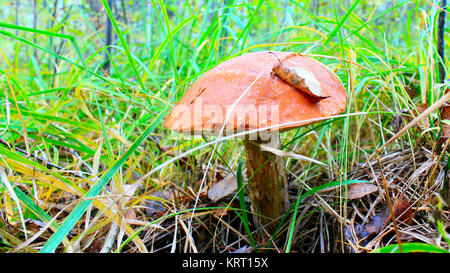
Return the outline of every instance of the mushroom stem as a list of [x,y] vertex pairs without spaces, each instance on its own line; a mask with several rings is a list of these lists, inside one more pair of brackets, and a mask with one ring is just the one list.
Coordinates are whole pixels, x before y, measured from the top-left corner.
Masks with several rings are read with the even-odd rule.
[[[287,210],[288,202],[288,187],[287,182],[284,176],[282,158],[270,152],[262,150],[259,144],[263,143],[268,145],[259,139],[257,140],[243,140],[247,157],[247,176],[249,180],[249,194],[252,204],[252,210],[254,214],[255,225],[259,228],[265,226],[266,230],[270,232],[274,231],[279,221],[277,219]],[[280,148],[279,133],[273,133],[270,146],[276,148]]]

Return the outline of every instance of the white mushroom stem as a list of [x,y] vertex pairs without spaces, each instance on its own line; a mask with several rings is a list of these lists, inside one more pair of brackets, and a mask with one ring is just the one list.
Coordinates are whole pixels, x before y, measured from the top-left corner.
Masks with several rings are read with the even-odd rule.
[[283,159],[270,152],[261,149],[260,144],[264,143],[264,145],[278,149],[280,148],[279,133],[273,133],[269,143],[265,143],[261,140],[243,140],[247,157],[247,174],[249,185],[249,194],[252,204],[252,209],[254,214],[255,224],[259,227],[266,226],[268,231],[273,231],[279,222],[277,219],[281,217],[286,211],[288,206],[288,185],[284,176],[283,165]]

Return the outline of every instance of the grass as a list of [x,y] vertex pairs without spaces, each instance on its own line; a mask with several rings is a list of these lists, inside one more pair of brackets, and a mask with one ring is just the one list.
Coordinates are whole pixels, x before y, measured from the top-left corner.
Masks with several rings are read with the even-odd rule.
[[[0,172],[1,176],[0,193],[0,252],[228,252],[250,246],[254,251],[283,252],[346,252],[395,251],[399,239],[388,232],[394,230],[400,235],[402,251],[448,251],[448,207],[435,205],[438,195],[448,204],[447,153],[440,137],[443,133],[440,108],[446,85],[439,83],[436,33],[439,2],[435,1],[294,1],[135,1],[109,7],[108,1],[102,0],[97,9],[85,2],[59,4],[56,10],[51,1],[37,3],[36,10],[22,2],[17,17],[14,2],[3,0],[0,14]],[[254,228],[243,190],[214,204],[205,194],[210,185],[230,173],[237,174],[239,185],[246,186],[243,167],[244,153],[240,140],[181,136],[164,128],[161,123],[190,85],[207,70],[232,57],[258,50],[293,51],[309,55],[333,69],[346,87],[348,97],[347,110],[338,118],[323,121],[280,135],[284,151],[309,157],[326,164],[327,168],[293,158],[285,158],[285,169],[289,176],[291,209],[273,237],[266,242]],[[413,222],[387,226],[365,245],[351,244],[344,233],[344,228],[367,220],[386,204],[386,191],[393,200],[400,197],[408,200],[418,212]],[[381,191],[359,200],[346,200],[347,185],[360,180],[376,183]],[[413,118],[414,109],[428,103],[430,127],[421,130],[422,121]],[[113,39],[108,52],[104,39],[106,15],[112,21]],[[111,63],[110,71],[104,71],[105,53]],[[399,128],[392,122],[401,116],[405,116]],[[113,234],[113,243],[108,247],[108,234]],[[153,209],[155,201],[164,209]],[[450,42],[446,34],[446,53]]]

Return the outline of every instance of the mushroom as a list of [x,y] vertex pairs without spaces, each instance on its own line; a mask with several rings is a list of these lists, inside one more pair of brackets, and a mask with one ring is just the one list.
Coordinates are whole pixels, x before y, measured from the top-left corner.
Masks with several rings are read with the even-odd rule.
[[[346,91],[338,77],[334,73],[321,63],[308,57],[293,52],[279,52],[261,51],[246,54],[227,60],[203,74],[188,90],[174,108],[165,121],[165,127],[178,132],[194,135],[227,135],[242,132],[251,132],[243,137],[243,143],[245,148],[248,183],[248,190],[257,227],[267,227],[270,232],[276,227],[277,221],[288,209],[288,183],[283,172],[283,159],[270,152],[271,148],[280,148],[279,133],[306,125],[318,118],[333,116],[345,111],[347,98]],[[320,92],[320,98],[298,89],[271,70],[281,64],[293,71],[303,71],[309,79],[301,80],[302,74],[296,76],[307,85],[310,81],[315,85],[314,89],[315,93]]]

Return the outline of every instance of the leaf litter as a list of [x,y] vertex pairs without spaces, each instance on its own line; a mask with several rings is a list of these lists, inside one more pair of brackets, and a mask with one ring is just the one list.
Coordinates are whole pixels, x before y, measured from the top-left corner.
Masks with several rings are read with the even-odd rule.
[[[433,197],[433,193],[442,188],[448,176],[446,170],[446,163],[436,159],[440,156],[434,153],[432,149],[422,146],[417,146],[414,151],[410,146],[400,150],[393,150],[383,155],[377,160],[373,160],[364,164],[359,164],[349,175],[352,179],[375,180],[374,186],[381,181],[382,173],[387,181],[389,195],[392,201],[392,209],[395,215],[391,215],[391,211],[385,199],[386,191],[383,187],[367,195],[352,200],[348,199],[351,206],[348,213],[350,222],[344,227],[344,235],[347,247],[350,252],[366,252],[384,245],[392,241],[396,244],[398,238],[394,235],[392,219],[395,219],[399,232],[401,242],[421,242],[430,243],[430,234],[438,234],[437,230],[429,221],[433,207],[430,201]],[[426,182],[435,168],[437,173],[431,182]],[[445,243],[434,240],[434,244],[441,244],[441,247],[445,247]]]

